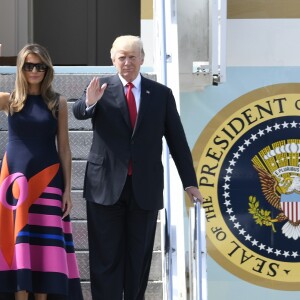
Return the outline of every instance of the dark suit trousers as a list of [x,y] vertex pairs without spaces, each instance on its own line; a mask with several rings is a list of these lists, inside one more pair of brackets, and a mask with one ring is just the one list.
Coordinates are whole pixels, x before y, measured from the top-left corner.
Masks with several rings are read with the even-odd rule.
[[116,204],[109,206],[105,206],[87,201],[87,210],[90,266],[91,286],[93,300],[121,300],[124,295],[124,300],[142,300],[147,286],[152,256],[155,233],[158,211],[149,211],[140,209],[137,205],[133,196],[131,178],[129,175],[120,198]]

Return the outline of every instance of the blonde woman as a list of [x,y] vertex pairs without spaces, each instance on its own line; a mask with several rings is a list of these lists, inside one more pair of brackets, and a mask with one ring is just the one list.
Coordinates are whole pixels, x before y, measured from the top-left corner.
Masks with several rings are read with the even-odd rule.
[[1,299],[9,299],[14,295],[16,300],[25,300],[30,299],[41,300],[58,299],[79,300],[83,299],[80,285],[79,274],[74,250],[69,213],[72,207],[71,194],[71,154],[68,135],[67,104],[66,99],[53,91],[52,86],[54,71],[50,57],[46,49],[38,44],[28,44],[18,53],[15,88],[12,93],[0,93],[0,109],[8,115],[8,142],[2,162],[0,177],[0,285]]

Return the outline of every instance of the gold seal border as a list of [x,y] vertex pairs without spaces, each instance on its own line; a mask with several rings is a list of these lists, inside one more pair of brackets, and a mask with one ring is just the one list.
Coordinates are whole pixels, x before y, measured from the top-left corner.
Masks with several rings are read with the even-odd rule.
[[[256,101],[269,97],[282,94],[300,94],[300,83],[286,83],[282,84],[277,84],[263,87],[249,92],[241,96],[234,100],[217,113],[206,126],[198,138],[192,151],[195,169],[198,170],[199,161],[207,144],[223,123],[227,119],[240,109]],[[207,238],[207,249],[210,256],[220,265],[226,270],[242,279],[259,286],[261,286],[279,290],[300,290],[300,286],[299,282],[294,282],[280,281],[272,279],[268,280],[249,272],[244,269],[239,267],[230,260],[225,258],[224,254]],[[189,206],[188,201],[186,206]]]

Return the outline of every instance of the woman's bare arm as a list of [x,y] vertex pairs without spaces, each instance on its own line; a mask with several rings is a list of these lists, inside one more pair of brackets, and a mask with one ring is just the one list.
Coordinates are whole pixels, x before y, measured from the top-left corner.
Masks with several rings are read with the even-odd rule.
[[63,172],[64,183],[63,202],[63,218],[69,214],[72,208],[71,191],[71,163],[72,161],[71,156],[71,152],[69,143],[68,126],[68,113],[67,102],[64,97],[60,97],[59,104],[58,123],[57,146]]
[[4,111],[7,115],[9,108],[9,101],[10,95],[9,93],[1,92],[0,93],[0,111]]

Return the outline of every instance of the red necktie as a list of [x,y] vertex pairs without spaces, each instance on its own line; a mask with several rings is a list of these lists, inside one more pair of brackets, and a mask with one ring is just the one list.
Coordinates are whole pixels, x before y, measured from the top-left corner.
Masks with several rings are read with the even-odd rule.
[[135,86],[130,82],[131,83],[127,83],[128,88],[126,96],[127,101],[129,110],[131,124],[132,126],[132,128],[134,128],[136,120],[137,115],[137,111],[136,104],[134,96],[132,92],[132,88]]
[[[136,120],[137,114],[136,104],[134,96],[132,92],[132,88],[135,86],[130,82],[131,83],[127,83],[128,88],[126,96],[130,117],[132,128],[134,128]],[[132,162],[130,159],[128,169],[128,175],[132,175]]]

